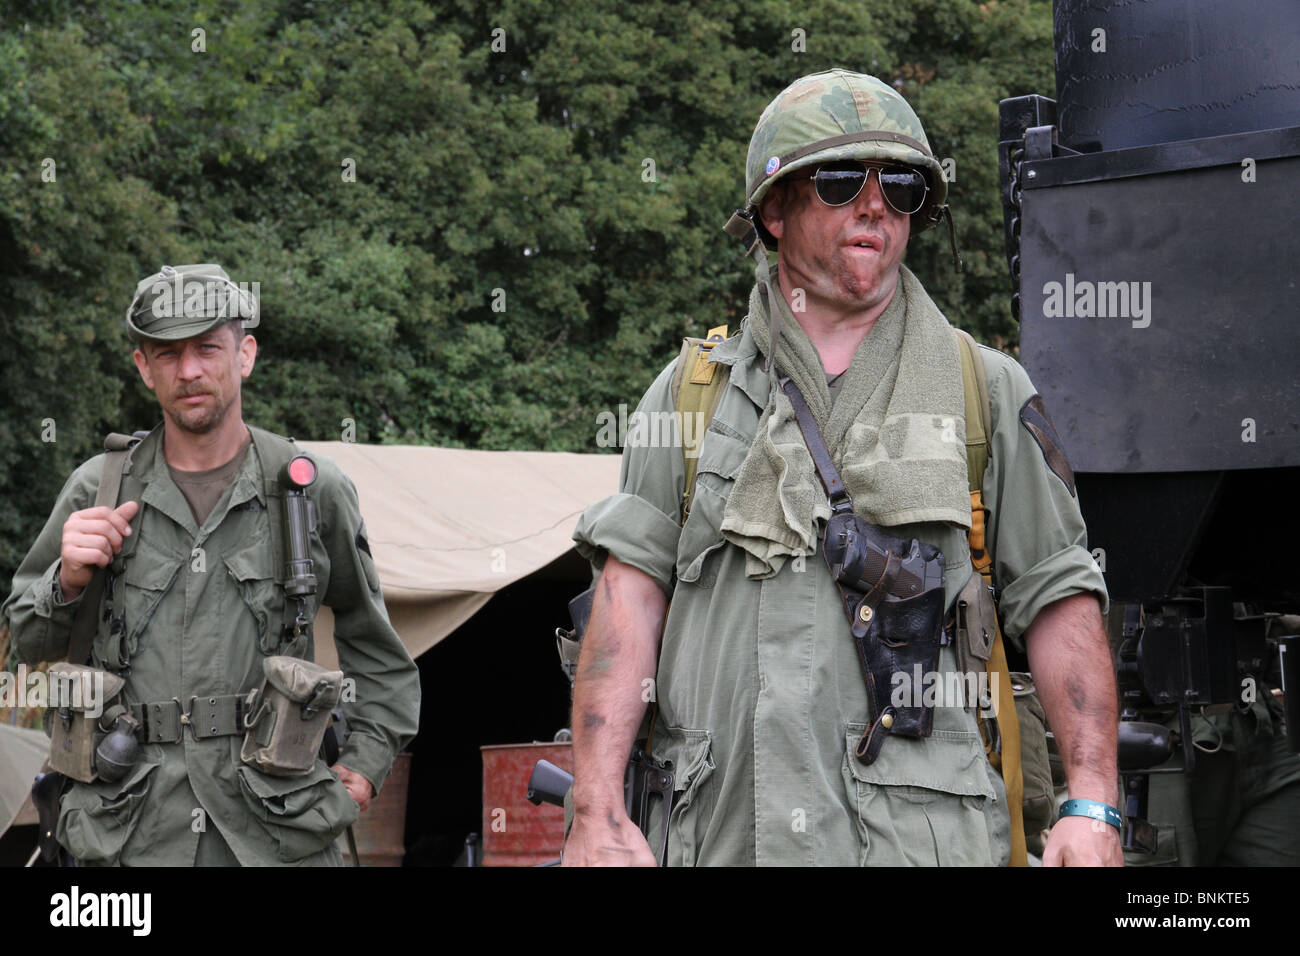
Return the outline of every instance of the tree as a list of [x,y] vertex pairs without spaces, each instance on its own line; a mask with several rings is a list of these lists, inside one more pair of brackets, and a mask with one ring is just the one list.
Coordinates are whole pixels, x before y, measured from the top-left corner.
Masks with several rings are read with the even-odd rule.
[[[244,394],[247,419],[300,438],[337,439],[349,419],[357,440],[596,452],[597,413],[637,398],[688,335],[742,319],[753,270],[720,226],[743,199],[743,161],[755,119],[772,96],[797,76],[838,65],[877,74],[900,87],[919,112],[937,155],[956,162],[951,198],[968,273],[952,274],[945,229],[915,239],[907,259],[949,317],[986,340],[1012,341],[996,179],[996,107],[1003,96],[1051,89],[1051,10],[1046,0],[831,1],[807,9],[779,0],[620,4],[608,0],[419,3],[171,2],[23,5],[0,16],[0,330],[14,359],[2,370],[6,412],[0,420],[0,569],[12,572],[71,467],[97,450],[104,432],[151,426],[157,408],[131,369],[121,316],[136,281],[165,263],[219,261],[237,281],[259,282],[263,307],[258,368]],[[44,158],[56,159],[58,182],[41,181]],[[40,440],[46,418],[57,423],[57,442]]]

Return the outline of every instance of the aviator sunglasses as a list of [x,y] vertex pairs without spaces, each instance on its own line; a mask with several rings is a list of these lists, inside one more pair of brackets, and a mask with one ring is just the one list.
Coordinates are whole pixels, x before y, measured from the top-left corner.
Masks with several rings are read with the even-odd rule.
[[888,204],[899,213],[909,215],[921,210],[929,189],[924,176],[916,170],[905,166],[873,164],[855,159],[821,165],[810,178],[814,181],[818,197],[828,206],[841,206],[853,201],[863,190],[872,170],[876,170],[882,195]]

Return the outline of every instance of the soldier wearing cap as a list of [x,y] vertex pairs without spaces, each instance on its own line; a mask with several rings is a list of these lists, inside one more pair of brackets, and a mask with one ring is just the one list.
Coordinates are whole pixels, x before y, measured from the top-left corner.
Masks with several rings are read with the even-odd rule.
[[[765,109],[751,140],[746,168],[747,204],[727,230],[746,239],[758,267],[742,332],[712,347],[708,360],[730,369],[698,453],[695,489],[687,489],[681,448],[625,448],[620,492],[585,511],[573,537],[600,575],[574,687],[574,822],[566,844],[565,864],[654,864],[656,855],[623,809],[623,766],[650,696],[657,706],[649,750],[675,773],[666,865],[913,865],[1006,863],[1010,844],[1005,789],[984,752],[974,716],[964,706],[936,706],[928,735],[884,735],[881,749],[861,760],[855,750],[871,725],[894,728],[888,709],[874,714],[838,587],[823,557],[820,535],[832,511],[785,381],[798,388],[862,521],[940,550],[944,559],[940,590],[949,611],[973,572],[965,531],[972,525],[964,446],[940,428],[962,435],[963,379],[954,332],[902,260],[911,233],[948,219],[945,184],[918,118],[896,90],[872,77],[836,69],[796,80]],[[1050,426],[1033,431],[1021,419],[1036,397],[1023,368],[1000,352],[982,348],[992,407],[992,435],[983,488],[1005,635],[1023,642],[1067,766],[1071,793],[1087,815],[1117,816],[1116,696],[1099,609],[1107,603],[1104,581],[1090,554],[1068,464],[1051,442]],[[1054,827],[1043,862],[1119,865],[1119,831],[1105,822],[1069,815]],[[671,416],[675,411],[674,362],[649,386],[638,411]],[[951,643],[939,647],[940,680],[956,671]]]
[[[278,470],[301,452],[289,441],[243,423],[240,386],[253,370],[258,343],[245,329],[259,321],[257,294],[234,284],[219,265],[165,267],[139,283],[126,318],[138,373],[160,402],[164,420],[128,453],[117,505],[94,505],[107,456],[92,457],[73,473],[58,496],[52,514],[20,567],[3,609],[18,656],[30,663],[59,660],[69,652],[69,634],[95,572],[106,569],[88,662],[122,679],[121,703],[138,721],[139,756],[119,779],[72,784],[61,800],[57,840],[81,865],[301,865],[341,863],[335,840],[379,791],[397,754],[416,732],[420,697],[417,669],[388,620],[355,489],[331,459],[315,458],[316,476],[308,491],[317,517],[309,542],[315,592],[289,597],[275,555],[285,555],[275,514]],[[322,603],[333,609],[348,735],[332,768],[319,759],[303,773],[272,774],[242,759],[249,694],[263,683],[266,659],[312,659],[311,619]]]

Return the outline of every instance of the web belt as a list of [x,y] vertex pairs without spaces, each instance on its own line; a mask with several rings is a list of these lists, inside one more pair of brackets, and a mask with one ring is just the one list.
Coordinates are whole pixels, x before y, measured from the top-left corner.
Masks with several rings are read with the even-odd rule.
[[167,700],[130,705],[130,712],[140,725],[140,738],[143,743],[181,743],[187,726],[195,740],[222,736],[241,735],[246,732],[243,723],[247,695],[195,696],[190,697],[187,706],[178,697]]

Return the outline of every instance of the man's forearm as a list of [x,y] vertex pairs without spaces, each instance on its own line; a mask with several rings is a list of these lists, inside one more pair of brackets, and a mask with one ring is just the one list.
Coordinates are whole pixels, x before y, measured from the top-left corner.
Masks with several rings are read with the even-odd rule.
[[1034,680],[1067,774],[1070,797],[1098,800],[1112,806],[1118,806],[1117,741],[1118,706],[1113,666],[1096,598],[1091,593],[1071,595],[1047,606],[1035,618],[1026,635],[1027,651]]
[[583,639],[574,691],[572,728],[574,741],[575,780],[573,794],[576,815],[610,814],[623,805],[622,784],[626,762],[649,697],[646,691],[656,674],[657,657],[667,598],[654,580],[642,572],[609,557],[598,584],[588,629]]

